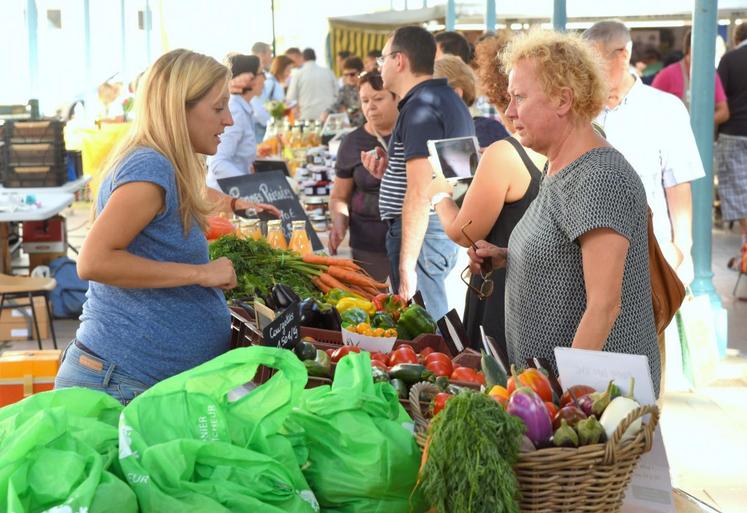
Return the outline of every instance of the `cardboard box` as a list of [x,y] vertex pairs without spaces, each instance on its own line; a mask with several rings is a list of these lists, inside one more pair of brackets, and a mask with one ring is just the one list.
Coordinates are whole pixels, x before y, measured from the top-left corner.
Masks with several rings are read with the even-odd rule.
[[0,407],[16,402],[35,393],[50,390],[54,387],[54,380],[58,370],[61,354],[61,350],[40,350],[36,351],[6,351],[0,357]]
[[58,215],[49,219],[41,221],[25,221],[23,224],[23,241],[22,245],[23,249],[26,253],[41,253],[62,252],[67,250],[67,239],[65,219]]
[[[31,333],[31,339],[36,339],[33,327],[33,320],[31,316],[31,310],[29,306],[23,307],[4,309],[0,316],[0,341],[11,340],[28,340]],[[49,337],[49,320],[45,305],[44,299],[40,297],[34,297],[34,308],[36,315],[41,339],[43,340]],[[11,300],[7,300],[5,304],[9,304]]]

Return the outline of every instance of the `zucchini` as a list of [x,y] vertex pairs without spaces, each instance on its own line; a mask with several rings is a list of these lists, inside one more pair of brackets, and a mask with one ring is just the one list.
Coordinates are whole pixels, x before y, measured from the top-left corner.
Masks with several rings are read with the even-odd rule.
[[389,380],[388,373],[377,367],[372,367],[372,374],[374,383],[381,382],[388,382]]
[[409,392],[407,384],[401,379],[394,378],[390,380],[390,383],[397,392],[400,399],[407,399],[409,396]]
[[485,377],[486,385],[486,389],[490,390],[493,386],[498,385],[503,387],[507,387],[507,375],[493,356],[481,351],[482,354],[481,359],[481,368]]
[[389,374],[390,378],[395,379],[399,379],[408,385],[411,385],[423,380],[424,374],[426,373],[426,369],[423,365],[403,363],[396,365],[390,369]]
[[303,340],[299,341],[294,350],[295,353],[299,359],[303,361],[310,360],[314,360],[317,355],[317,351],[316,347],[312,344]]

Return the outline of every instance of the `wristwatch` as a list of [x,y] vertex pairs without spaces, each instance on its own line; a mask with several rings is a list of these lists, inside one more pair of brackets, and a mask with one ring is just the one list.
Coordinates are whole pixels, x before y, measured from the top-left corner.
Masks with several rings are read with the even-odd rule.
[[446,192],[439,192],[434,195],[431,199],[431,207],[435,209],[436,205],[444,199],[453,197],[450,193]]

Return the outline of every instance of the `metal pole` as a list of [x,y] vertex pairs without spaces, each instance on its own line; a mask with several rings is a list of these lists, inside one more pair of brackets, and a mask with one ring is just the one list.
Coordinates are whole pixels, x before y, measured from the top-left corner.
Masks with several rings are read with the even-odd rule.
[[692,286],[694,292],[700,294],[708,293],[714,302],[719,300],[712,282],[712,231],[713,175],[713,156],[714,76],[715,42],[717,26],[717,0],[695,0],[692,31],[691,96],[691,124],[705,171],[706,177],[692,183],[693,205],[693,254],[695,273],[695,279]]
[[151,65],[151,15],[150,4],[149,0],[145,0],[144,22],[145,26],[146,48],[146,53],[147,65]]
[[496,0],[487,0],[486,11],[486,15],[485,32],[495,32],[496,26]]
[[120,37],[120,58],[121,62],[120,66],[122,75],[123,77],[127,77],[126,49],[126,27],[125,4],[125,0],[120,0],[120,28],[121,32]]
[[446,25],[446,30],[451,31],[455,30],[456,14],[456,9],[455,0],[447,0]]
[[274,0],[271,0],[271,11],[272,33],[272,48],[273,56],[276,55],[276,43],[275,20],[275,4]]
[[92,85],[92,63],[91,40],[90,13],[90,0],[84,0],[83,3],[84,25],[84,48],[85,68],[86,90],[88,90]]
[[27,0],[26,16],[28,32],[29,58],[30,92],[32,98],[38,99],[39,91],[39,66],[38,43],[38,16],[36,2],[35,0]]
[[567,22],[566,0],[554,0],[553,15],[553,26],[554,30],[559,31],[565,31]]

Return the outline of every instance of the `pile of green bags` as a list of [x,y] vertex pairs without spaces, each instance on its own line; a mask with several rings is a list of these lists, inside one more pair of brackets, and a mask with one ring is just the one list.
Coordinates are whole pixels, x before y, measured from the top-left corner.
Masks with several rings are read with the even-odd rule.
[[[306,390],[307,370],[291,351],[257,346],[233,350],[209,362],[153,386],[124,407],[102,392],[74,388],[42,393],[0,410],[0,513],[95,513],[216,512],[311,513],[323,511],[346,513],[420,513],[425,509],[419,497],[413,495],[421,455],[412,433],[412,424],[389,383],[373,383],[368,353],[349,355],[338,364],[334,385]],[[250,382],[261,365],[278,370],[269,381],[257,387]]]
[[135,495],[128,485],[118,477],[118,436],[117,423],[122,407],[120,403],[106,394],[86,389],[73,388],[33,395],[21,402],[0,409],[0,512],[25,513],[46,511],[64,513],[102,512],[111,513],[133,513],[139,511]]

